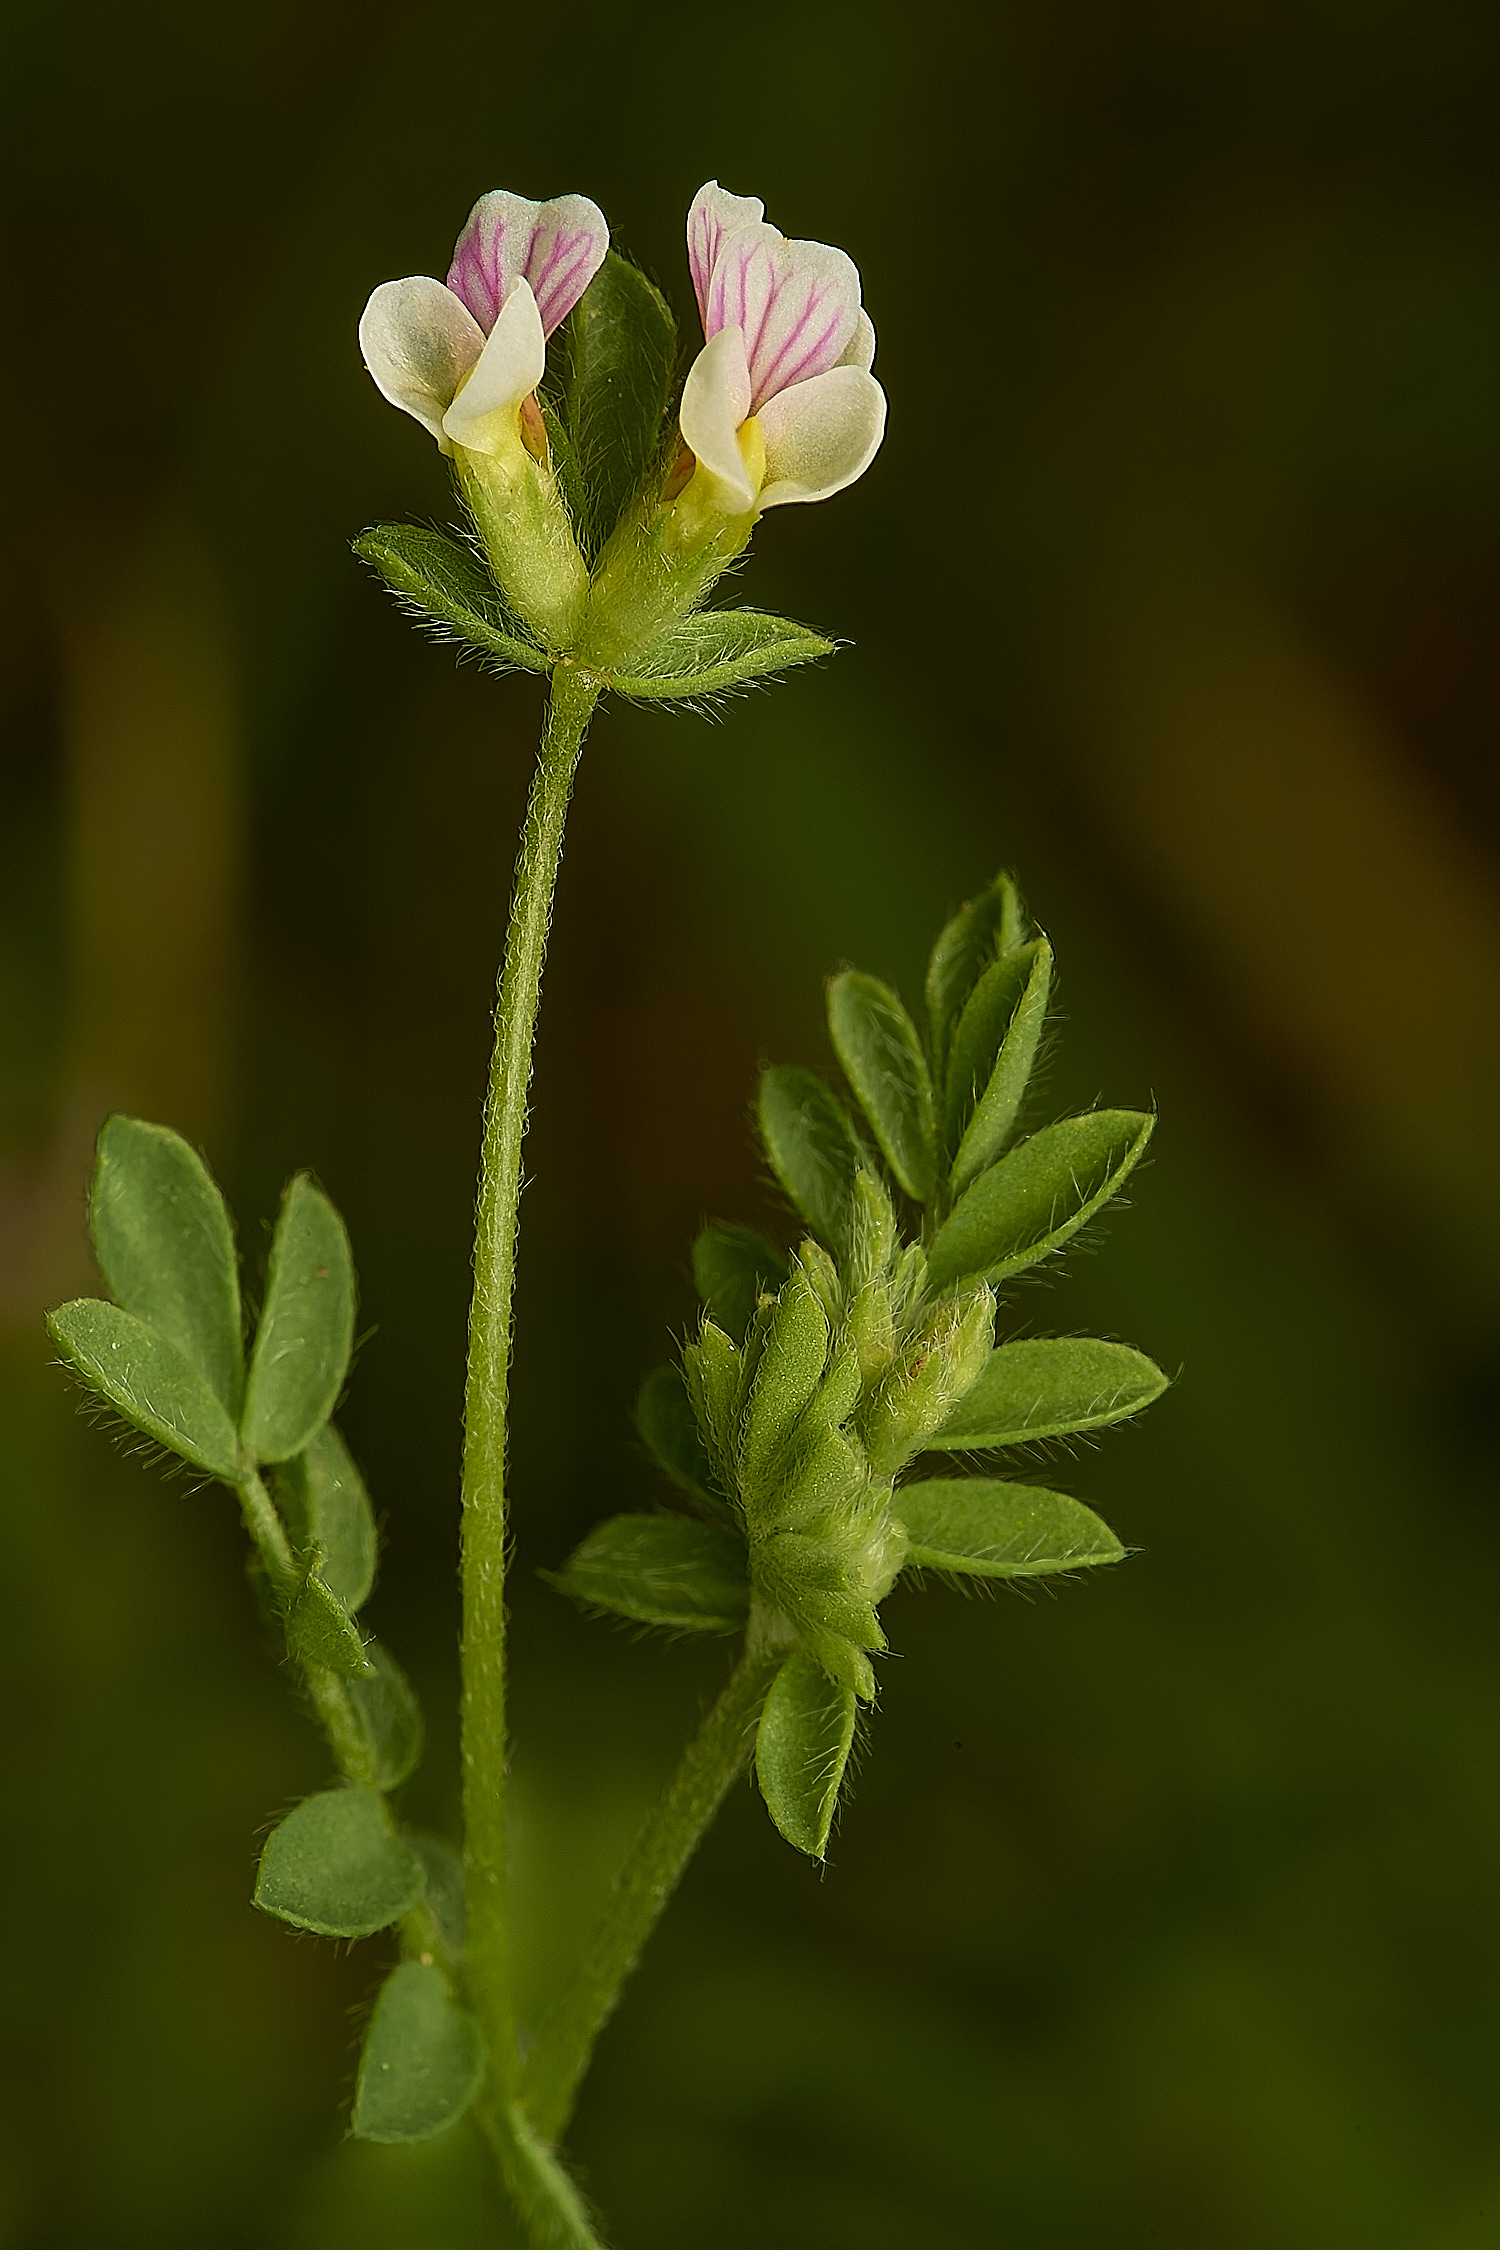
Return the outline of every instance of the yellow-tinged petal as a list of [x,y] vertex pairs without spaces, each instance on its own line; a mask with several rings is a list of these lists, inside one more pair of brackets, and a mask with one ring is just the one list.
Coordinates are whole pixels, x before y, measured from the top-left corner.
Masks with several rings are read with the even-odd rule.
[[540,382],[545,368],[546,344],[537,302],[527,281],[517,279],[467,381],[443,417],[442,430],[447,440],[470,451],[494,455],[519,444],[519,414],[523,402]]

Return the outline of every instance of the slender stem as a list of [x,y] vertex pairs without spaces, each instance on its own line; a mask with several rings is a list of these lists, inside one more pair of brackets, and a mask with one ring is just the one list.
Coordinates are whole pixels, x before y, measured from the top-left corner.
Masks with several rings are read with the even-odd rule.
[[551,2149],[540,2140],[524,2112],[514,2102],[486,2105],[479,2113],[479,2123],[493,2150],[508,2191],[521,2214],[537,2250],[601,2250],[582,2193]]
[[687,1750],[677,1772],[635,1842],[616,1881],[609,1904],[569,1983],[541,2020],[526,2069],[523,2098],[534,2128],[547,2141],[555,2140],[566,2125],[598,2034],[617,2002],[622,1987],[702,1837],[749,1756],[756,1721],[775,1672],[787,1651],[758,1641],[745,1654]]
[[557,871],[574,772],[599,685],[565,664],[554,672],[548,715],[522,831],[496,1015],[496,1033],[483,1130],[466,1391],[462,1490],[463,1664],[462,1739],[471,2000],[486,2037],[490,2071],[487,2106],[508,2103],[517,2072],[508,1919],[504,1577],[508,1530],[505,1490],[508,1388],[521,1157],[537,1010]]

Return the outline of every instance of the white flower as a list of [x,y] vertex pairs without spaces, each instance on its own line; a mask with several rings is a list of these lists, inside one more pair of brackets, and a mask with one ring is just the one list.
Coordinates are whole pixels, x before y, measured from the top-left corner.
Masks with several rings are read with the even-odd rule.
[[423,275],[390,282],[374,290],[360,322],[359,339],[365,363],[383,396],[428,427],[445,453],[456,446],[494,456],[518,441],[520,414],[544,372],[546,340],[577,303],[605,258],[609,234],[603,215],[589,199],[572,194],[539,204],[499,189],[480,199],[459,238],[446,285]]
[[713,502],[727,513],[746,513],[788,502],[822,500],[855,481],[870,464],[885,432],[886,400],[871,372],[875,343],[873,326],[862,310],[858,269],[844,252],[819,243],[789,240],[764,221],[760,199],[733,196],[711,181],[696,196],[688,220],[689,263],[707,340],[684,385],[680,421],[683,440],[714,481]]

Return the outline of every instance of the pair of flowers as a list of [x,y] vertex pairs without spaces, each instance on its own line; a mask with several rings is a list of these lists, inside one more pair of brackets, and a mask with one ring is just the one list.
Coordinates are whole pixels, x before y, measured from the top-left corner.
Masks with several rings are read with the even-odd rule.
[[[682,440],[696,460],[701,496],[714,511],[730,517],[755,516],[770,505],[827,498],[864,473],[882,440],[885,396],[871,374],[875,330],[862,308],[859,272],[845,252],[822,244],[788,239],[764,220],[761,200],[732,195],[711,181],[695,197],[688,219],[687,251],[706,341],[684,383],[680,414]],[[594,203],[575,194],[539,204],[500,189],[479,200],[457,244],[446,284],[422,275],[384,284],[373,293],[359,326],[366,366],[385,397],[425,425],[445,452],[505,454],[539,426],[533,397],[544,372],[547,340],[579,302],[608,251],[608,226]]]

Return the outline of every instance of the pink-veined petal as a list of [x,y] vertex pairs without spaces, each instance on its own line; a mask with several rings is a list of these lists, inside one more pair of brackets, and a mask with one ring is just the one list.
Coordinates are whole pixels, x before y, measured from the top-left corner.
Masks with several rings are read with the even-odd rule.
[[492,330],[518,279],[527,279],[536,298],[546,337],[550,335],[576,304],[603,261],[608,248],[608,227],[598,207],[581,195],[570,195],[539,203],[499,189],[478,200],[456,245],[447,285],[465,303],[487,335]]
[[445,438],[472,451],[493,454],[503,450],[515,438],[515,417],[524,399],[537,387],[545,369],[545,339],[534,293],[524,278],[516,281],[467,382],[444,416],[442,427]]
[[724,326],[743,328],[751,377],[753,413],[784,388],[810,380],[836,366],[856,333],[861,305],[858,269],[842,250],[813,242],[788,241],[772,226],[757,224],[740,227],[720,244],[709,287],[704,329],[711,339]]
[[732,327],[722,329],[707,342],[690,369],[684,385],[679,422],[684,441],[701,463],[727,488],[727,497],[746,511],[754,506],[756,497],[738,446],[738,431],[749,413],[750,381],[742,332]]
[[761,222],[765,212],[760,198],[736,196],[720,187],[718,181],[710,181],[697,193],[690,208],[687,227],[687,242],[690,271],[701,317],[706,321],[709,284],[722,239],[741,226]]
[[875,331],[867,313],[861,310],[854,335],[838,361],[837,365],[856,368],[867,373],[872,369],[876,346]]
[[423,423],[441,443],[443,418],[462,380],[480,358],[485,336],[468,309],[449,289],[431,277],[417,276],[382,284],[372,293],[359,324],[359,342],[364,361],[382,396]]
[[854,366],[839,366],[776,395],[758,415],[766,446],[766,479],[760,497],[760,507],[825,499],[855,481],[868,468],[881,442],[886,422],[886,395],[872,376]]

